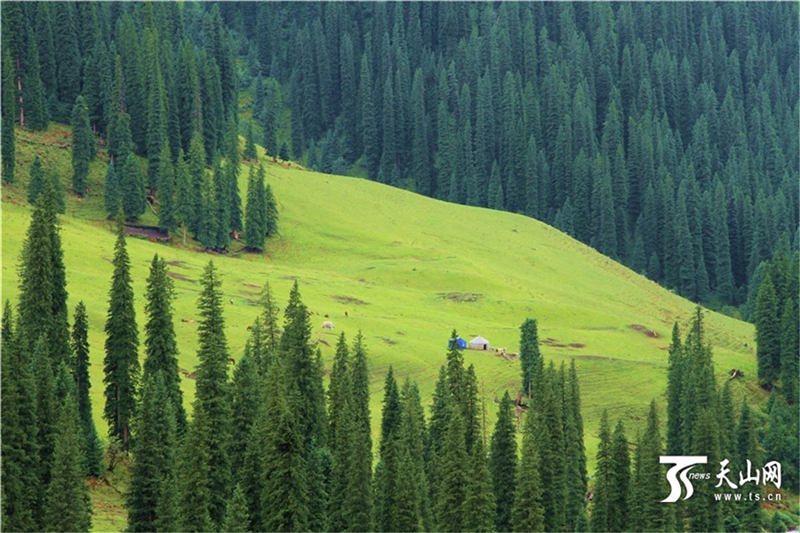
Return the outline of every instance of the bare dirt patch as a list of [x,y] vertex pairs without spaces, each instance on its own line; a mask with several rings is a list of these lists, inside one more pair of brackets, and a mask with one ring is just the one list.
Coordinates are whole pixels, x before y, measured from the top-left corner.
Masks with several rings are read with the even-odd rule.
[[130,235],[141,236],[153,241],[169,241],[169,235],[158,228],[153,226],[125,226],[125,232]]
[[194,372],[189,372],[188,370],[181,368],[179,372],[187,378],[192,380],[196,379],[196,373]]
[[397,343],[398,342],[393,340],[393,339],[385,337],[379,337],[380,341],[381,340],[388,345],[396,345]]
[[569,343],[569,345],[568,346],[572,348],[584,348],[585,346],[585,344],[581,343]]
[[470,303],[477,302],[484,295],[480,293],[458,292],[452,292],[450,293],[438,293],[438,296],[443,299],[453,301],[457,303]]
[[326,346],[330,347],[330,345],[326,340],[321,338],[317,338],[317,342]]
[[252,288],[261,289],[261,286],[257,284],[249,283],[243,283],[244,286]]
[[168,271],[167,274],[170,277],[177,280],[184,281],[191,283],[196,283],[196,280],[194,280],[188,277],[176,272]]
[[651,338],[659,338],[660,336],[658,333],[645,327],[645,326],[637,324],[632,324],[628,326],[629,328],[642,333]]
[[546,338],[540,342],[543,344],[551,347],[564,348],[568,346],[566,345],[558,342],[558,339],[550,338]]
[[331,295],[331,298],[338,302],[345,304],[364,305],[368,305],[368,302],[366,302],[357,298],[347,296],[343,295]]
[[167,265],[179,268],[184,268],[184,269],[188,268],[187,264],[183,261],[177,260],[172,260],[174,261],[169,261],[168,260]]

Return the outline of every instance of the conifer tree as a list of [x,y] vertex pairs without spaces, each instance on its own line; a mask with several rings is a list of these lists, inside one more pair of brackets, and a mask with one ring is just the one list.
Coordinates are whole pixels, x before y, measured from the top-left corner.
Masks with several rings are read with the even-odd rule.
[[256,251],[263,251],[264,247],[266,232],[266,207],[264,193],[263,167],[259,166],[257,174],[253,171],[255,167],[251,166],[248,180],[247,201],[245,212],[245,241],[250,249]]
[[227,505],[225,519],[222,525],[222,531],[234,533],[245,532],[250,531],[249,518],[246,502],[241,486],[237,484],[233,492],[232,496]]
[[479,532],[494,531],[495,519],[495,500],[492,488],[492,480],[487,465],[487,459],[482,439],[478,438],[473,444],[468,469],[468,480],[466,489],[465,500],[463,504],[464,512],[464,526],[466,530]]
[[375,471],[375,503],[376,527],[383,531],[394,531],[398,528],[396,503],[395,484],[397,480],[400,457],[400,450],[398,438],[401,410],[399,392],[391,365],[385,379],[383,405],[381,420],[381,438],[379,448],[379,461]]
[[14,183],[15,156],[15,133],[14,128],[16,112],[16,94],[14,80],[15,79],[14,68],[10,53],[6,51],[2,56],[2,89],[0,105],[2,105],[1,117],[2,137],[2,174],[4,183]]
[[175,419],[175,427],[178,435],[182,435],[186,429],[187,419],[184,407],[177,362],[178,352],[173,322],[172,301],[174,297],[173,281],[168,275],[166,260],[155,254],[151,262],[149,275],[147,280],[145,312],[146,320],[144,327],[145,339],[145,358],[143,368],[143,379],[150,375],[161,373]]
[[133,458],[130,486],[126,495],[126,506],[128,513],[128,531],[156,531],[160,519],[162,524],[168,517],[159,515],[168,508],[169,502],[163,500],[171,498],[170,490],[176,475],[176,464],[175,451],[178,444],[178,438],[172,399],[167,383],[168,373],[160,369],[144,372],[141,394],[141,403],[134,424],[134,437],[132,446]]
[[470,477],[469,465],[464,436],[464,425],[463,418],[458,407],[453,405],[449,414],[438,475],[440,476],[436,503],[437,531],[454,532],[463,530],[467,527],[464,522],[464,504],[466,497],[466,487]]
[[264,465],[261,479],[264,480],[259,502],[263,515],[263,519],[261,525],[254,524],[254,529],[273,531],[295,531],[307,529],[309,521],[309,499],[310,501],[307,459],[302,431],[301,420],[291,412],[287,396],[286,377],[281,364],[275,364],[268,371],[265,389],[266,402],[263,408],[265,418],[270,421],[264,440],[263,456]]
[[264,190],[265,204],[265,231],[267,236],[270,237],[277,235],[279,232],[279,217],[277,203],[271,187],[269,183],[267,183]]
[[608,526],[610,531],[623,531],[628,528],[630,479],[630,462],[627,439],[625,435],[623,423],[619,420],[615,428],[610,445],[610,457],[612,466],[611,475],[610,491],[608,492],[609,512]]
[[543,373],[543,362],[539,351],[537,321],[529,318],[521,325],[520,350],[520,360],[522,368],[522,389],[524,394],[530,397],[535,393],[539,393],[534,389],[539,385],[533,381]]
[[597,466],[595,474],[594,496],[591,517],[591,530],[596,532],[615,531],[608,526],[613,518],[611,514],[614,488],[611,484],[615,481],[614,464],[613,460],[611,436],[609,428],[607,411],[604,410],[601,418],[599,434],[599,440],[597,456]]
[[72,332],[72,345],[74,356],[73,374],[76,384],[76,401],[78,408],[81,434],[83,438],[82,447],[84,455],[85,474],[97,477],[101,474],[102,451],[92,416],[91,404],[89,396],[90,381],[89,376],[89,361],[88,322],[85,306],[81,300],[76,307]]
[[507,390],[500,401],[496,425],[491,440],[489,467],[492,474],[492,481],[496,505],[495,526],[498,531],[508,531],[512,530],[511,513],[514,501],[517,464],[517,443],[515,435],[515,427],[511,412],[512,403]]
[[[53,437],[54,443],[52,468],[45,496],[45,513],[43,517],[44,529],[55,531],[89,531],[91,524],[91,508],[87,485],[84,479],[85,466],[83,460],[82,445],[80,441],[80,424],[78,418],[78,410],[73,388],[70,383],[65,397],[56,405],[57,417]],[[67,375],[66,367],[62,364],[60,367],[61,379],[71,381]]]
[[343,530],[347,528],[348,518],[345,513],[343,502],[346,496],[349,455],[350,451],[349,442],[352,432],[352,425],[349,419],[352,389],[350,382],[349,355],[344,333],[341,333],[337,342],[328,390],[328,412],[329,428],[328,432],[333,459],[329,508],[329,527],[334,530]]
[[542,494],[545,489],[541,484],[540,475],[540,454],[538,445],[536,413],[529,411],[526,416],[520,462],[517,469],[514,499],[511,515],[511,523],[514,531],[544,531],[544,512],[542,502]]
[[563,407],[565,450],[565,467],[566,485],[565,518],[567,527],[579,528],[581,522],[585,520],[585,497],[587,490],[587,480],[586,461],[583,432],[583,422],[580,410],[580,393],[575,362],[573,358],[568,374],[565,375],[563,363],[561,370],[561,379],[564,383],[564,400]]
[[72,182],[73,191],[79,196],[83,196],[87,189],[87,180],[90,162],[94,159],[96,150],[96,142],[89,121],[88,110],[85,99],[79,95],[72,110],[71,122],[72,128],[72,165],[73,169]]
[[203,202],[204,188],[207,188],[207,179],[205,167],[206,163],[206,153],[204,148],[202,136],[200,132],[196,132],[192,137],[186,157],[188,174],[188,203],[187,214],[192,217],[187,221],[189,229],[199,238],[200,229],[202,224],[209,221],[204,221]]
[[48,170],[46,179],[49,183],[50,188],[47,192],[51,196],[55,212],[61,214],[66,212],[65,192],[59,175],[55,170]]
[[655,401],[651,401],[645,432],[639,440],[636,450],[636,471],[631,494],[635,496],[635,505],[631,506],[630,513],[634,517],[638,517],[638,521],[630,523],[632,527],[643,531],[659,531],[666,526],[665,508],[661,502],[665,497],[664,488],[664,470],[659,459],[663,451]]
[[186,246],[187,231],[194,218],[194,209],[192,183],[190,178],[189,169],[182,149],[179,149],[175,167],[175,184],[176,188],[175,197],[175,220],[177,225],[181,228],[183,245]]
[[128,153],[121,158],[119,170],[117,174],[121,199],[121,204],[122,210],[127,220],[133,221],[143,214],[146,206],[144,181],[140,166],[133,153]]
[[[232,384],[232,416],[233,436],[249,436],[258,411],[258,407],[262,399],[262,389],[263,381],[259,373],[258,365],[252,354],[252,348],[248,343],[248,348],[235,366]],[[231,445],[231,469],[236,477],[242,470],[249,440],[248,438],[233,438]]]
[[249,121],[246,132],[246,144],[245,149],[243,153],[244,158],[249,161],[258,160],[256,148],[254,140],[254,135],[252,121]]
[[759,287],[754,318],[756,327],[757,361],[759,383],[766,388],[770,388],[780,375],[780,316],[777,298],[771,274],[768,272],[763,279]]
[[104,209],[108,218],[116,218],[121,206],[121,196],[119,180],[116,173],[113,161],[110,161],[105,175],[104,202]]
[[157,189],[158,199],[158,214],[159,228],[163,231],[168,232],[173,231],[177,228],[176,213],[176,186],[175,173],[171,159],[171,155],[167,141],[165,140],[162,145],[158,158],[158,168],[154,184]]
[[[693,530],[714,531],[719,530],[721,519],[721,507],[711,494],[718,491],[711,483],[696,486],[694,495],[687,503],[687,513],[690,519],[689,527]],[[718,426],[712,408],[702,408],[698,411],[694,426],[693,442],[690,449],[693,454],[700,455],[707,455],[709,465],[718,465],[720,461],[719,434]],[[747,527],[746,531],[756,530]]]
[[35,155],[30,168],[30,179],[28,187],[27,199],[29,203],[35,205],[40,194],[44,188],[45,178],[45,173],[42,167],[41,161],[38,155]]
[[46,343],[46,336],[41,334],[33,347],[32,362],[34,374],[36,397],[35,403],[37,428],[36,432],[38,456],[34,471],[38,478],[40,492],[35,495],[34,515],[38,523],[44,525],[44,516],[46,503],[46,491],[51,479],[55,441],[55,429],[57,425],[59,412],[54,373],[49,362]]
[[66,277],[57,217],[56,198],[54,197],[52,180],[46,180],[32,215],[21,255],[21,266],[19,278],[19,333],[20,349],[32,351],[35,342],[43,333],[46,337],[45,342],[46,350],[53,369],[61,362],[67,363],[71,354],[71,348],[69,344],[69,326],[67,320],[67,306]]
[[360,331],[354,341],[352,348],[352,364],[350,368],[351,400],[350,408],[351,412],[350,469],[345,504],[350,523],[350,529],[354,531],[372,530],[372,513],[373,509],[372,488],[372,447],[369,406],[369,375],[367,363],[367,354]]
[[675,322],[673,327],[671,344],[669,346],[669,360],[667,390],[667,419],[666,452],[674,455],[679,454],[682,449],[681,442],[681,393],[683,380],[684,360],[678,324]]
[[130,435],[130,424],[135,412],[137,391],[140,368],[138,357],[139,344],[130,271],[130,261],[126,248],[124,227],[119,219],[113,260],[114,268],[109,296],[109,305],[105,327],[106,336],[104,365],[105,403],[104,416],[109,426],[109,437],[120,440],[123,450],[128,451]]
[[798,358],[800,350],[797,325],[799,321],[797,299],[790,297],[785,300],[781,320],[781,384],[784,397],[788,404],[794,404],[800,400],[800,372]]
[[[207,501],[199,500],[191,506],[204,508],[215,527],[220,527],[224,518],[225,508],[229,495],[231,479],[231,468],[229,451],[231,444],[231,402],[227,368],[228,354],[222,310],[221,282],[212,261],[208,263],[201,278],[202,290],[198,302],[201,318],[198,330],[199,340],[194,419],[188,431],[195,434],[190,441],[194,440],[195,447],[186,449],[184,453],[197,454],[197,446],[204,449],[203,458],[208,462],[199,469],[207,471],[207,479],[201,483],[208,491]],[[194,482],[183,488],[191,493]],[[185,517],[189,509],[182,505],[182,513]],[[203,459],[196,459],[196,463]]]
[[[2,467],[3,483],[2,514],[5,528],[24,531],[37,529],[36,503],[40,481],[37,471],[39,467],[39,453],[37,445],[37,389],[32,371],[33,367],[29,352],[20,349],[20,343],[17,337],[21,329],[17,327],[15,331],[12,325],[12,312],[10,303],[6,299],[2,319],[2,371],[0,375],[2,382],[1,397],[4,407],[0,423],[2,427]],[[27,480],[26,473],[33,473]]]

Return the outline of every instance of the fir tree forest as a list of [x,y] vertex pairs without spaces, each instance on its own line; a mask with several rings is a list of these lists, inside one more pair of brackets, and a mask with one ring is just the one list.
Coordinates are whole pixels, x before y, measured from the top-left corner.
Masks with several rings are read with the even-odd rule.
[[[2,9],[2,244],[16,253],[3,256],[2,367],[2,529],[8,531],[759,531],[782,532],[800,527],[800,198],[800,16],[797,3],[583,2],[3,2]],[[606,379],[629,384],[635,398],[612,399],[589,365],[616,363],[640,346],[606,340],[610,326],[584,326],[591,349],[553,337],[561,322],[592,316],[591,302],[558,300],[514,286],[524,303],[499,318],[509,348],[491,345],[456,318],[472,305],[488,316],[510,303],[485,292],[444,292],[452,265],[425,279],[431,307],[384,306],[319,288],[323,277],[355,276],[355,283],[399,300],[411,277],[372,281],[400,269],[388,241],[364,254],[383,263],[356,274],[337,268],[331,249],[343,255],[370,239],[369,201],[414,241],[427,232],[478,232],[484,216],[512,222],[516,248],[544,254],[506,267],[548,276],[546,260],[578,248],[581,260],[552,285],[578,280],[587,292],[612,268],[621,285],[670,301],[650,318],[665,334],[631,323],[624,333],[652,341],[652,361],[639,365],[659,385],[637,388],[639,375],[621,365]],[[344,224],[313,212],[317,194],[308,182],[345,189]],[[703,456],[674,502],[669,457]],[[386,352],[418,330],[434,331],[444,342],[411,352]],[[416,226],[411,197],[428,211],[461,213],[435,227]],[[503,269],[485,273],[477,259],[462,278],[491,277],[488,287],[512,283]],[[504,374],[497,378],[458,333],[477,338]],[[357,314],[391,321],[391,339],[355,322]],[[298,229],[308,217],[315,224],[319,249],[309,248]],[[107,243],[106,255],[81,262],[91,240]],[[257,274],[246,297],[232,291],[251,267]],[[556,244],[525,237],[532,218]],[[277,269],[300,263],[321,270],[278,277]],[[335,315],[316,298],[319,291],[348,309]],[[203,263],[193,280],[183,274],[187,256]],[[409,275],[428,269],[422,244]],[[607,298],[633,308],[608,288]]]

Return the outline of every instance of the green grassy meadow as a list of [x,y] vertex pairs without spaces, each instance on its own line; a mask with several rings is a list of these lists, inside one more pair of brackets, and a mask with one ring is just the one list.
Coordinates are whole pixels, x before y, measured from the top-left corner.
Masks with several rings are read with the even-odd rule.
[[[454,327],[466,340],[479,334],[513,353],[518,350],[519,326],[526,317],[538,318],[542,354],[557,365],[574,358],[580,379],[587,454],[593,470],[600,413],[607,408],[611,419],[624,418],[631,438],[644,419],[650,399],[657,399],[663,416],[668,344],[674,320],[685,329],[695,305],[549,226],[525,216],[446,203],[362,179],[333,176],[302,170],[295,164],[268,163],[266,174],[279,202],[281,236],[268,242],[268,253],[219,255],[133,237],[128,240],[140,330],[144,320],[144,289],[149,263],[155,252],[170,261],[176,289],[174,307],[181,368],[192,373],[196,364],[196,323],[180,321],[198,319],[196,305],[202,268],[211,258],[222,272],[227,334],[231,357],[240,358],[250,325],[260,309],[255,306],[263,283],[269,282],[283,307],[294,279],[299,280],[302,297],[312,312],[313,338],[319,342],[328,369],[338,333],[343,330],[350,339],[362,329],[369,354],[373,440],[378,436],[383,377],[391,364],[400,380],[408,377],[418,382],[424,402],[429,405],[439,367],[444,361],[449,333]],[[86,302],[90,324],[92,399],[98,432],[105,437],[106,425],[101,417],[103,402],[103,331],[112,266],[114,235],[101,210],[105,152],[92,164],[90,197],[82,200],[69,194],[61,225],[71,313],[79,300]],[[58,169],[67,188],[70,176],[69,128],[54,123],[42,134],[17,131],[17,181],[2,188],[2,298],[17,301],[17,265],[31,210],[24,198],[33,153],[37,152],[47,167]],[[720,383],[731,368],[741,369],[746,377],[733,382],[735,394],[757,395],[754,332],[752,325],[709,310],[705,320]],[[519,362],[467,349],[464,362],[474,364],[487,407],[488,429],[493,427],[497,400],[506,388],[516,394],[520,378]],[[93,489],[96,529],[124,528],[113,495]],[[193,379],[181,379],[187,408],[193,400]],[[248,168],[243,164],[239,193],[245,199]],[[334,321],[335,331],[321,330],[323,320]],[[149,210],[142,223],[155,222]]]

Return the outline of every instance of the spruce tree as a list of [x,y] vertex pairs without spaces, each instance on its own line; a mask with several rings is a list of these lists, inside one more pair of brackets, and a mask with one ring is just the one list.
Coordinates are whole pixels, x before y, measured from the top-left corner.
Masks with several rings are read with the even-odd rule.
[[261,451],[264,457],[262,474],[263,486],[259,501],[263,519],[260,525],[254,524],[254,529],[270,531],[295,531],[307,529],[309,521],[309,487],[307,454],[302,431],[301,419],[291,412],[287,396],[286,375],[280,363],[272,366],[268,372],[265,390],[266,403],[263,408],[265,418],[270,421],[265,431],[264,447]]
[[227,505],[225,519],[222,525],[222,531],[233,533],[243,533],[251,530],[249,524],[249,517],[245,498],[241,487],[238,483],[233,492],[232,496]]
[[354,341],[352,348],[352,364],[350,368],[351,401],[350,456],[350,469],[345,503],[350,529],[354,531],[366,531],[372,529],[372,512],[373,508],[372,489],[372,447],[369,406],[369,376],[366,351],[360,331]]
[[16,93],[14,81],[15,77],[14,68],[10,53],[6,51],[2,56],[2,89],[0,105],[2,105],[1,117],[2,137],[2,176],[4,183],[13,183],[15,166],[15,133],[14,128],[16,112]]
[[511,518],[512,527],[514,531],[544,531],[544,512],[542,502],[542,494],[545,489],[541,483],[540,476],[540,454],[536,432],[538,431],[536,415],[533,411],[528,411],[525,423],[520,461],[517,469],[515,490]]
[[[198,301],[201,319],[198,329],[199,346],[194,413],[194,419],[189,428],[189,433],[195,433],[190,441],[196,438],[194,448],[203,447],[203,459],[196,459],[196,463],[202,460],[208,461],[199,468],[207,472],[207,478],[201,483],[208,492],[208,499],[195,501],[192,507],[201,507],[201,514],[207,514],[215,528],[220,527],[224,518],[225,508],[231,490],[231,460],[229,452],[231,444],[231,402],[227,368],[228,354],[222,311],[221,281],[212,261],[205,268],[201,279],[202,291]],[[184,517],[190,510],[183,505],[182,511]],[[188,448],[185,453],[197,453],[196,449]],[[195,483],[189,483],[185,489],[190,491]]]
[[524,394],[529,397],[532,397],[534,393],[539,393],[533,388],[540,386],[533,381],[539,376],[541,376],[543,371],[543,364],[539,349],[537,324],[536,320],[528,318],[521,326],[520,349],[520,360],[522,368],[522,389]]
[[28,186],[27,199],[29,203],[35,205],[40,194],[45,186],[45,172],[42,166],[41,161],[38,154],[34,156],[29,173],[30,179]]
[[104,209],[108,218],[116,218],[121,206],[121,194],[119,180],[114,165],[113,161],[110,161],[105,175],[104,200]]
[[182,435],[186,429],[187,419],[183,404],[183,400],[178,369],[178,351],[173,321],[172,301],[174,297],[173,281],[168,274],[166,261],[155,254],[151,262],[149,275],[147,280],[145,312],[147,317],[144,325],[145,343],[145,358],[143,368],[143,379],[161,372],[175,419],[175,427],[178,435]]
[[271,187],[269,183],[267,183],[264,190],[265,204],[265,231],[267,236],[270,237],[277,235],[279,231],[279,217],[277,203]]
[[144,180],[139,163],[133,153],[129,153],[121,158],[118,176],[122,210],[127,220],[134,221],[145,212],[146,205]]
[[259,166],[258,173],[253,172],[255,167],[251,166],[248,180],[247,199],[245,214],[245,241],[249,249],[256,251],[263,251],[264,247],[266,232],[266,207],[265,203],[263,177],[263,167]]
[[79,95],[72,110],[71,122],[72,130],[72,166],[73,170],[72,181],[73,191],[79,196],[83,197],[88,188],[87,180],[90,162],[94,159],[96,151],[96,142],[89,121],[88,110],[85,99]]
[[667,390],[667,419],[666,450],[667,454],[678,455],[683,449],[681,442],[681,429],[682,425],[681,416],[682,411],[681,406],[684,365],[684,358],[681,344],[680,331],[676,321],[673,327],[671,344],[669,346],[669,352]]
[[38,478],[40,492],[35,495],[34,515],[41,527],[45,525],[44,516],[46,505],[46,491],[51,479],[55,441],[55,429],[57,425],[59,412],[54,373],[49,362],[46,343],[46,336],[41,334],[33,347],[32,364],[34,374],[36,397],[35,403],[36,411],[35,419],[37,424],[36,432],[38,456],[34,470]]
[[790,297],[785,300],[781,320],[781,384],[784,397],[788,404],[794,404],[800,401],[800,372],[798,359],[800,351],[797,326],[799,321],[797,299]]
[[756,328],[757,362],[759,383],[766,388],[770,388],[780,375],[780,315],[778,302],[771,274],[768,272],[763,279],[759,287],[754,318]]
[[495,499],[492,487],[492,481],[487,464],[487,459],[482,439],[478,438],[473,444],[468,467],[468,477],[464,504],[464,521],[463,526],[466,530],[478,532],[495,531]]
[[376,527],[382,531],[394,531],[398,529],[396,504],[395,500],[396,492],[395,484],[397,480],[400,457],[399,430],[401,411],[399,392],[391,365],[385,379],[383,405],[381,420],[381,438],[379,446],[379,462],[375,469],[375,505]]
[[[49,482],[46,491],[43,521],[44,529],[54,531],[90,531],[92,513],[87,485],[84,478],[85,467],[83,457],[77,404],[73,387],[69,384],[66,395],[56,406],[57,415],[56,424],[53,428],[53,459]],[[62,364],[60,368],[61,379],[71,381],[67,375],[66,367]]]
[[139,340],[134,305],[134,297],[131,283],[130,262],[125,243],[125,233],[123,224],[118,220],[117,236],[113,261],[114,269],[109,296],[109,305],[105,327],[106,336],[104,366],[105,401],[104,416],[108,423],[110,437],[120,441],[123,450],[128,451],[131,421],[135,413],[136,397],[140,368],[138,357]]
[[630,484],[630,462],[627,439],[625,435],[623,423],[619,420],[615,428],[610,445],[610,457],[612,467],[610,489],[608,493],[609,513],[608,527],[610,531],[623,531],[628,529]]
[[597,465],[595,473],[594,494],[591,516],[591,531],[602,532],[615,530],[610,528],[610,522],[614,519],[611,515],[614,488],[615,474],[614,470],[615,466],[612,451],[611,435],[609,428],[607,411],[604,410],[601,418],[599,434],[599,440],[597,456]]
[[512,414],[512,403],[507,390],[501,400],[499,406],[496,425],[491,440],[489,467],[491,474],[496,505],[495,526],[498,531],[510,531],[512,527],[511,516],[516,488],[517,454],[517,443],[515,433],[515,426]]
[[141,403],[133,425],[134,435],[132,447],[133,462],[131,468],[131,478],[126,498],[129,531],[156,531],[160,518],[162,523],[167,516],[160,516],[159,511],[165,511],[170,506],[164,500],[172,497],[170,491],[176,475],[176,459],[175,455],[178,439],[173,402],[168,385],[168,373],[159,369],[144,373],[141,394]]
[[634,486],[632,490],[636,504],[630,508],[630,514],[640,518],[638,523],[631,523],[632,527],[644,531],[660,531],[666,526],[665,508],[661,502],[666,495],[664,489],[664,469],[659,459],[663,452],[655,401],[651,401],[645,432],[639,440],[636,450],[636,468]]
[[179,149],[175,167],[175,220],[177,225],[181,228],[183,245],[186,246],[187,231],[194,218],[193,190],[189,172],[189,168],[184,156],[183,150]]
[[435,506],[437,521],[437,530],[447,532],[456,532],[466,529],[464,503],[466,499],[466,488],[470,478],[469,464],[464,435],[464,422],[458,406],[452,404],[448,418],[448,423],[443,444],[443,450],[438,471],[439,479],[439,484]]
[[[39,464],[39,453],[37,445],[37,389],[32,370],[33,365],[28,351],[20,349],[19,328],[14,329],[12,323],[13,317],[10,303],[6,299],[2,319],[2,369],[0,376],[2,380],[1,399],[4,406],[2,418],[0,422],[2,434],[2,469],[3,483],[2,513],[4,526],[10,530],[29,531],[37,529],[36,502],[40,488],[38,472]],[[26,473],[30,473],[30,477],[26,479]]]
[[165,140],[162,145],[158,158],[158,167],[154,185],[157,189],[158,201],[158,224],[160,229],[165,232],[174,231],[177,226],[176,213],[177,209],[176,202],[176,186],[175,173],[171,159],[171,155],[167,141]]
[[246,145],[243,154],[244,159],[250,161],[258,159],[257,154],[256,148],[254,140],[254,135],[252,121],[249,121],[246,132]]
[[74,356],[73,374],[76,385],[76,395],[80,424],[80,431],[83,438],[82,447],[84,454],[84,466],[86,475],[98,477],[101,473],[102,451],[92,416],[91,404],[89,394],[90,385],[89,368],[88,322],[85,306],[81,300],[76,307],[72,332],[72,345]]

